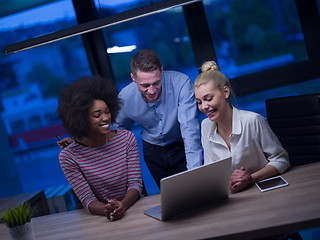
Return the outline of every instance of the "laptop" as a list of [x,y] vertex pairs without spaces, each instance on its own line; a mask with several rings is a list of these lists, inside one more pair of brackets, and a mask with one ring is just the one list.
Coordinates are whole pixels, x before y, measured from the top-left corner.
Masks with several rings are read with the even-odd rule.
[[160,180],[161,205],[144,211],[144,214],[157,219],[163,221],[197,207],[200,207],[215,201],[229,197],[229,193],[231,170],[231,157],[226,159],[225,159],[205,165],[189,170],[164,178]]

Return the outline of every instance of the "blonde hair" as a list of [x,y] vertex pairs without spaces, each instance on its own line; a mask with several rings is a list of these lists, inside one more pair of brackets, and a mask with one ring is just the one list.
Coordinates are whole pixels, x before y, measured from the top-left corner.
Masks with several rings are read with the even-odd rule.
[[202,64],[201,71],[202,71],[195,80],[194,87],[200,87],[200,86],[209,82],[212,82],[214,87],[222,91],[223,91],[225,86],[229,87],[231,91],[231,89],[229,81],[226,76],[222,73],[220,71],[218,66],[216,62],[212,61],[207,61]]

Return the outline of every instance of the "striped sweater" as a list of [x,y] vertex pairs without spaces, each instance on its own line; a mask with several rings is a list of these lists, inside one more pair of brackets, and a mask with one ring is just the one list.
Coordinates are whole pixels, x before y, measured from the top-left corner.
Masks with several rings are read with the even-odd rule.
[[96,147],[86,147],[74,142],[60,152],[59,157],[59,161],[62,169],[67,179],[75,193],[83,205],[86,209],[92,201],[97,200],[105,203],[110,199],[115,198],[121,201],[125,196],[126,192],[130,189],[136,189],[141,195],[142,187],[142,179],[140,167],[140,162],[138,148],[136,139],[133,133],[127,130],[119,129],[111,141],[104,146]]

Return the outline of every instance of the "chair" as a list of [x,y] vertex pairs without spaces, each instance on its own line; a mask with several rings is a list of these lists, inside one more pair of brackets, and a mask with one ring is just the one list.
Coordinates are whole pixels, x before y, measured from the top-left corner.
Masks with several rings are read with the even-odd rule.
[[293,96],[269,99],[265,101],[268,121],[272,129],[279,139],[283,146],[288,151],[291,165],[300,165],[320,161],[320,93],[318,94],[314,94]]

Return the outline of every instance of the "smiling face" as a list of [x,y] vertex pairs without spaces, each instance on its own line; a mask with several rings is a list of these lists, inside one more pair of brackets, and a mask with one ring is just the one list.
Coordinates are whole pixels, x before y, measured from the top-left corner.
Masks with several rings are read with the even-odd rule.
[[156,70],[149,72],[143,72],[138,70],[135,77],[131,72],[131,74],[132,80],[136,83],[141,93],[145,98],[148,103],[154,103],[160,97],[162,88],[162,68],[160,72],[160,70]]
[[226,86],[221,90],[213,86],[213,82],[209,82],[194,88],[195,94],[195,96],[199,110],[206,114],[211,121],[218,122],[224,120],[228,109],[231,108],[228,99],[230,95],[230,88]]
[[111,115],[111,114],[107,105],[104,101],[100,100],[94,100],[93,104],[92,105],[89,110],[89,124],[90,128],[89,135],[94,136],[104,136],[110,133]]

